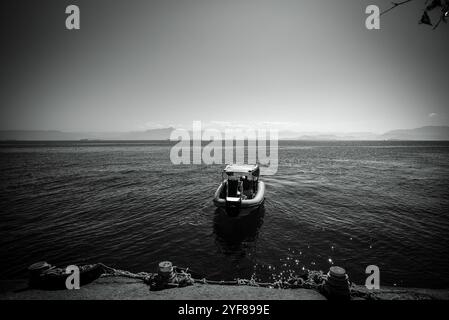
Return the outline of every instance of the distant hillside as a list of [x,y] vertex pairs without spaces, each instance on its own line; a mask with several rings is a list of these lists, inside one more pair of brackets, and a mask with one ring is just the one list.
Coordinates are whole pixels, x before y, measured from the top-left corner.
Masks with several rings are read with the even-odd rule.
[[[22,140],[26,141],[59,140],[82,140],[86,139],[91,140],[169,140],[171,132],[175,129],[171,128],[153,129],[144,131],[124,132],[66,132],[53,130],[49,131],[27,130],[8,130],[0,131],[0,140]],[[301,132],[287,131],[279,131],[279,139],[296,140],[326,140],[330,141],[335,140],[449,140],[449,126],[427,126],[422,128],[411,129],[393,130],[380,135],[367,132],[339,133]],[[188,131],[191,137],[192,131]]]
[[134,132],[130,132],[121,134],[119,139],[122,140],[168,140],[170,137],[171,132],[175,129],[173,128],[165,128],[161,129],[153,129],[139,132],[139,131]]
[[389,131],[379,137],[383,140],[449,140],[449,126],[426,126],[422,127],[413,129],[405,129]]
[[92,138],[85,134],[81,134],[51,130],[47,131],[35,130],[4,130],[0,132],[0,140],[37,140],[35,141],[44,140],[77,140],[87,138]]
[[322,141],[333,140],[338,140],[338,137],[335,135],[322,134],[320,135],[312,135],[308,134],[310,135],[303,135],[298,138],[298,140],[318,140]]
[[166,140],[170,138],[170,134],[174,128],[165,128],[163,129],[155,129],[138,132],[65,132],[53,130],[48,131],[32,130],[6,130],[0,131],[0,140],[12,140],[35,141],[43,141],[80,140],[88,139],[91,140]]

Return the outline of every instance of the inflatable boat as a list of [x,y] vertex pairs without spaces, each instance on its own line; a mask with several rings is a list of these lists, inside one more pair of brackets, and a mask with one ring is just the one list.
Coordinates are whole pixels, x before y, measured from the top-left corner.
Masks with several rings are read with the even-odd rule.
[[214,203],[217,207],[231,210],[250,209],[255,209],[264,203],[265,195],[265,186],[264,182],[259,180],[260,170],[259,165],[227,165],[222,173],[222,182],[215,193],[214,199]]

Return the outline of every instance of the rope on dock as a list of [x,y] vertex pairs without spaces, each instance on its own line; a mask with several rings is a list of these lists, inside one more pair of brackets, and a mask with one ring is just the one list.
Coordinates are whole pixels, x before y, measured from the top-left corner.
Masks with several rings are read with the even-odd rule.
[[[230,281],[223,281],[209,280],[205,278],[195,278],[188,268],[182,268],[174,266],[170,261],[161,261],[158,266],[158,273],[152,273],[144,272],[134,273],[129,271],[114,268],[101,263],[82,265],[78,266],[80,278],[80,285],[87,284],[101,277],[125,277],[135,279],[142,281],[149,286],[150,290],[154,291],[178,287],[185,287],[195,284],[228,285],[261,287],[285,289],[291,289],[300,288],[317,290],[322,293],[327,297],[346,300],[350,298],[351,284],[344,269],[337,266],[332,266],[327,274],[324,274],[320,271],[309,270],[301,275],[291,275],[287,278],[283,278],[272,282],[260,282],[256,280],[254,275],[249,279],[242,279],[238,278]],[[67,287],[67,281],[68,277],[67,268],[58,268],[49,264],[43,260],[28,267],[30,274],[29,282],[30,287],[42,289],[61,289]]]
[[133,273],[129,271],[114,268],[100,263],[104,270],[102,277],[124,277],[142,280],[155,290],[172,287],[180,287],[195,284],[228,285],[263,287],[269,288],[290,289],[300,288],[313,289],[319,289],[328,277],[320,271],[309,271],[305,274],[301,276],[292,276],[285,280],[279,280],[272,282],[257,282],[254,278],[248,279],[237,279],[228,281],[220,280],[209,280],[205,278],[193,278],[188,268],[173,267],[173,272],[168,279],[161,276],[159,273],[151,273],[145,272]]
[[154,274],[151,273],[144,272],[134,273],[124,270],[113,268],[102,263],[97,264],[104,268],[104,273],[100,276],[105,277],[124,277],[144,280]]

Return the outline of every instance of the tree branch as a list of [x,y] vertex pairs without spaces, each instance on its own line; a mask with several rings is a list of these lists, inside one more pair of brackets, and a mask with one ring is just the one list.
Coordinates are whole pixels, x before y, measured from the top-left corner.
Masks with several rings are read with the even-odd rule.
[[445,13],[442,13],[440,16],[440,17],[437,23],[434,25],[433,30],[435,30],[443,20],[445,17]]
[[388,12],[401,5],[407,4],[408,3],[414,0],[403,0],[405,1],[397,2],[392,2],[392,6],[386,10],[380,13],[380,15],[386,14]]
[[[437,7],[442,7],[440,16],[438,21],[437,22],[433,27],[433,29],[435,29],[440,25],[441,21],[447,22],[446,18],[449,16],[449,0],[444,0],[445,4],[443,5],[442,1],[438,1],[434,0],[429,6],[428,3],[432,0],[425,0],[425,7],[422,18],[420,23],[422,23],[432,25],[432,24],[429,17],[427,11],[431,11]],[[389,8],[381,12],[380,15],[381,15],[385,14],[399,6],[404,5],[414,0],[402,0],[404,1],[396,2],[391,2],[392,6]],[[426,21],[423,21],[424,18],[427,18]]]

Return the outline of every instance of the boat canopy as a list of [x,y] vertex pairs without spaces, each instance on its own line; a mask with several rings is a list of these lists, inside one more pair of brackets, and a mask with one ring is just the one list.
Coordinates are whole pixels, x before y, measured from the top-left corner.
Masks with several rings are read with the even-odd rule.
[[232,173],[243,174],[248,175],[249,174],[256,177],[259,176],[259,172],[260,172],[258,164],[252,165],[248,165],[230,164],[232,165],[227,165],[224,170],[225,173],[229,175],[234,174]]

